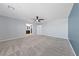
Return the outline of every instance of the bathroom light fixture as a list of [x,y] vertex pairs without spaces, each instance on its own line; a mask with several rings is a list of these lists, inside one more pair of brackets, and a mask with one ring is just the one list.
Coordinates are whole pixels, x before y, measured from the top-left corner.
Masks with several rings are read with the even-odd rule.
[[31,26],[33,24],[26,24],[26,26]]

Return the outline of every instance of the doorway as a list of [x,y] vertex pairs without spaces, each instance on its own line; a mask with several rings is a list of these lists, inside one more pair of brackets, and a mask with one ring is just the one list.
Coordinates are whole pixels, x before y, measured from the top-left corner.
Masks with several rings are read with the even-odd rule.
[[32,34],[32,24],[26,24],[26,34]]

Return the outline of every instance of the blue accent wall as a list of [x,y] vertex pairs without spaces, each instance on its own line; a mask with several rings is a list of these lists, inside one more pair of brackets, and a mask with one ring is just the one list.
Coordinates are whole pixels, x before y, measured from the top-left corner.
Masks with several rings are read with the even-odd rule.
[[69,16],[68,21],[68,37],[75,51],[76,55],[78,55],[79,57],[79,3],[75,3]]

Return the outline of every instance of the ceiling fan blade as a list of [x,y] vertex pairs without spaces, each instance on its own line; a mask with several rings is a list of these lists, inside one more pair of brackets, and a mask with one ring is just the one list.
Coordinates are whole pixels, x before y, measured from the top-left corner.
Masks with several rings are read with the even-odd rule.
[[36,16],[36,20],[37,19],[40,17]]
[[41,20],[45,20],[43,19],[38,19]]

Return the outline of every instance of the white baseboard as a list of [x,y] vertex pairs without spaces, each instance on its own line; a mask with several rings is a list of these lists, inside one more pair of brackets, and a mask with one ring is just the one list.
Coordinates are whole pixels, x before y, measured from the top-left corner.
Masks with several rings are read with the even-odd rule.
[[0,42],[5,41],[12,40],[20,38],[23,38],[27,36],[18,36],[20,37],[9,38],[5,39],[1,39]]
[[67,39],[72,50],[74,54],[75,57],[76,55],[76,54],[69,40],[70,39]]
[[5,41],[17,39],[26,37],[32,34],[26,35],[27,34],[15,37],[3,39],[0,39],[0,42]]

